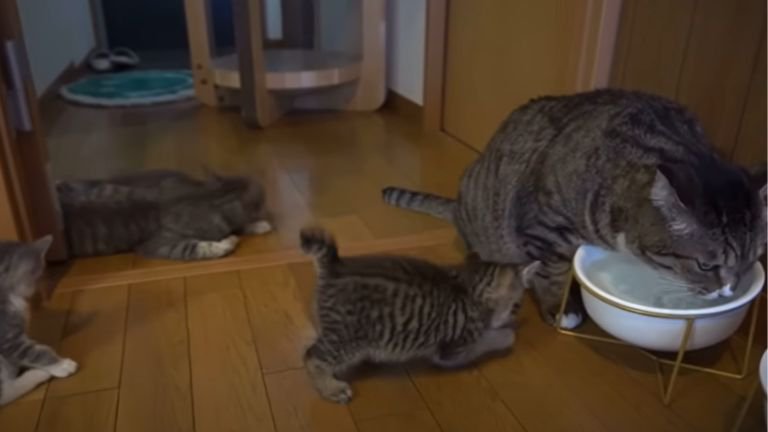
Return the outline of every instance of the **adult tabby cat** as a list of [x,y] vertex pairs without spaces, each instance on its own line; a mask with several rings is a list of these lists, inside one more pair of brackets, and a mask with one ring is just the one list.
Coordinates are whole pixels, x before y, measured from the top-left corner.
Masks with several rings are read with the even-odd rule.
[[44,256],[52,241],[52,237],[48,236],[29,244],[10,242],[0,242],[0,406],[16,400],[53,376],[64,377],[71,375],[77,370],[77,363],[69,359],[62,359],[49,347],[31,340],[26,334],[28,305],[29,298],[35,293],[36,281],[43,272],[45,263]]
[[470,258],[464,266],[444,267],[413,258],[393,256],[372,256],[339,258],[333,238],[320,229],[306,229],[301,231],[301,245],[304,252],[314,257],[318,278],[315,298],[318,338],[305,354],[306,368],[318,392],[325,398],[341,403],[347,403],[353,395],[349,384],[338,379],[337,375],[364,361],[399,362],[417,358],[428,358],[438,366],[451,367],[464,365],[489,352],[506,349],[512,346],[515,336],[510,324],[524,290],[523,279],[535,270],[536,263],[519,272],[517,268],[484,263]]
[[217,258],[228,254],[236,248],[239,233],[262,234],[272,229],[266,209],[263,190],[258,184],[246,178],[214,176],[201,180],[173,171],[149,171],[105,180],[84,180],[64,181],[57,183],[57,191],[62,210],[69,249],[72,256],[86,256],[110,254],[132,251],[151,257],[184,260],[193,260]]
[[[384,200],[393,205],[428,213],[453,221],[470,249],[485,260],[504,263],[519,263],[537,259],[544,263],[531,283],[544,318],[552,324],[574,252],[583,242],[629,251],[650,264],[683,277],[703,295],[728,295],[742,272],[754,263],[765,249],[766,235],[765,171],[755,176],[719,157],[692,114],[674,102],[649,94],[617,90],[599,90],[567,96],[537,98],[513,111],[502,124],[482,154],[464,173],[456,200],[390,187],[383,191]],[[573,301],[561,323],[570,328],[581,323],[582,312]]]

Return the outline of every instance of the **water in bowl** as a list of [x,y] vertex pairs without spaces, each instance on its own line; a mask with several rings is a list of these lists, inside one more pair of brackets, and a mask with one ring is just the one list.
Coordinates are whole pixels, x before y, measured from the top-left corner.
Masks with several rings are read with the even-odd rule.
[[690,290],[685,282],[674,277],[660,272],[652,268],[637,258],[628,254],[608,252],[600,258],[591,263],[587,269],[591,281],[605,292],[632,303],[645,306],[669,309],[695,309],[712,307],[727,303],[744,294],[745,290],[735,289],[733,297],[720,297],[713,299],[706,299]]

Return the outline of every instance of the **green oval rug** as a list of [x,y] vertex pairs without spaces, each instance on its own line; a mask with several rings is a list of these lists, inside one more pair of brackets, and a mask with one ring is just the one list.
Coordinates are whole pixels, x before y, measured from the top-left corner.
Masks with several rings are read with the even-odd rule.
[[63,86],[60,91],[61,96],[66,100],[87,105],[116,107],[127,106],[148,105],[182,100],[194,96],[193,77],[189,70],[138,70],[125,72],[90,76],[74,83]]

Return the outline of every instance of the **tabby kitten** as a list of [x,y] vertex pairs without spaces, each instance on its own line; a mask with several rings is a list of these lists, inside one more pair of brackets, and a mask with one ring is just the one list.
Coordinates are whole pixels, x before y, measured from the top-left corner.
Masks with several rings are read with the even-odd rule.
[[[766,178],[764,169],[756,176],[719,157],[695,117],[682,106],[658,96],[621,90],[600,90],[579,94],[535,99],[513,111],[495,133],[484,152],[464,173],[456,200],[392,187],[383,191],[384,200],[393,205],[428,213],[453,221],[470,249],[484,260],[503,263],[543,262],[531,283],[544,318],[553,324],[574,251],[585,242],[632,253],[652,266],[681,276],[703,295],[730,295],[741,274],[753,264],[766,248]],[[570,328],[580,324],[583,314],[579,305],[572,301],[560,324]]]
[[35,292],[37,280],[44,270],[44,256],[52,241],[50,235],[29,244],[10,242],[0,242],[0,405],[5,405],[29,392],[52,376],[57,377],[66,377],[77,371],[77,365],[73,360],[60,358],[51,348],[31,340],[26,333],[28,310],[28,301]]
[[264,193],[260,185],[246,178],[213,176],[205,180],[198,180],[181,173],[166,171],[150,171],[144,173],[104,180],[80,180],[58,182],[57,187],[70,253],[74,256],[102,255],[133,251],[149,257],[183,260],[196,260],[222,257],[233,251],[238,243],[238,234],[262,234],[273,230],[265,204]]
[[457,367],[471,362],[484,354],[510,348],[516,336],[510,324],[523,294],[523,279],[536,268],[532,265],[519,274],[516,269],[494,265],[470,259],[461,267],[443,267],[418,259],[394,256],[375,256],[339,258],[333,237],[319,229],[303,229],[300,236],[302,250],[313,257],[317,273],[315,303],[318,337],[305,353],[305,366],[315,387],[324,398],[340,403],[350,402],[352,395],[351,385],[338,379],[337,375],[364,361],[387,362],[400,362],[418,358],[429,358],[436,366]]

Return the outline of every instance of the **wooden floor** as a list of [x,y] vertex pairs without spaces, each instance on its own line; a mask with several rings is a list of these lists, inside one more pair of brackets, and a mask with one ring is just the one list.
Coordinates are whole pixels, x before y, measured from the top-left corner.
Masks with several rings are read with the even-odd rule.
[[[302,368],[301,353],[314,334],[308,316],[314,273],[309,263],[298,263],[58,294],[47,307],[34,313],[33,334],[80,362],[81,370],[71,378],[56,380],[19,402],[0,410],[0,430],[18,432],[55,432],[280,431],[376,432],[413,431],[591,431],[727,431],[754,376],[742,382],[715,378],[692,372],[684,372],[670,408],[661,404],[652,363],[628,348],[590,344],[558,333],[541,323],[531,302],[524,304],[518,341],[512,353],[461,371],[443,372],[417,366],[405,368],[377,367],[357,372],[353,385],[356,394],[350,406],[335,405],[317,398]],[[413,249],[404,252],[447,263],[459,258],[453,245]],[[743,430],[765,430],[760,408],[754,405]]]
[[[475,156],[455,141],[421,135],[416,126],[392,114],[328,115],[289,119],[266,131],[250,131],[241,126],[236,115],[192,108],[158,111],[153,115],[107,110],[64,109],[51,126],[53,171],[60,178],[73,176],[87,168],[94,177],[144,167],[174,167],[198,171],[201,160],[228,172],[254,172],[266,180],[279,226],[277,233],[247,241],[232,262],[259,264],[213,268],[148,282],[127,282],[83,291],[73,283],[32,314],[32,335],[79,362],[82,369],[71,378],[57,380],[0,411],[0,432],[304,431],[357,432],[630,431],[728,431],[756,375],[737,381],[684,371],[670,407],[661,404],[653,363],[628,348],[595,344],[559,334],[541,322],[531,301],[523,305],[518,341],[512,353],[460,371],[439,371],[418,366],[370,368],[359,372],[352,384],[357,395],[348,407],[321,401],[309,385],[300,358],[313,333],[308,314],[314,275],[309,262],[295,260],[296,228],[313,219],[336,231],[343,252],[386,249],[450,263],[460,258],[455,238],[444,223],[381,206],[377,189],[390,182],[452,195],[461,170]],[[77,261],[65,280],[78,280],[170,265],[127,255]],[[744,431],[766,430],[759,396],[748,413]],[[723,367],[733,366],[730,349],[707,356]],[[269,263],[269,257],[291,257]],[[753,368],[762,351],[754,352]]]

